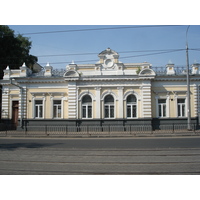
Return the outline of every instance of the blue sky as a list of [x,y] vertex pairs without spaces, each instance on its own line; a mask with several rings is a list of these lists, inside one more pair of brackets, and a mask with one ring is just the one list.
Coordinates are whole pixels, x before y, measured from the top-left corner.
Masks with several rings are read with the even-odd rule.
[[[150,62],[154,66],[165,66],[170,61],[178,66],[185,66],[186,61],[185,52],[184,50],[181,51],[162,54],[143,56],[145,54],[154,53],[158,53],[158,51],[152,52],[146,52],[144,51],[151,50],[185,49],[186,39],[186,32],[187,26],[183,25],[181,26],[166,26],[150,27],[128,28],[105,30],[82,31],[72,32],[44,33],[42,34],[28,34],[23,36],[29,37],[32,42],[31,54],[37,56],[38,56],[38,63],[44,67],[48,61],[55,68],[65,68],[65,66],[73,61],[78,64],[96,63],[98,60],[98,53],[99,53],[109,47],[120,54],[120,61],[124,63]],[[51,25],[10,25],[9,27],[14,30],[16,34],[43,32],[74,30],[116,27],[126,27],[132,25]],[[188,40],[189,48],[200,48],[200,25],[193,25],[189,27],[188,36]],[[189,53],[189,61],[191,65],[195,62],[200,62],[200,51],[190,50]],[[53,55],[72,54],[78,54],[93,53],[95,54],[83,55],[75,55],[55,56]],[[121,53],[125,51],[140,51],[142,52]],[[134,56],[129,58],[122,58],[132,56]],[[51,55],[49,56],[42,57],[45,55]]]

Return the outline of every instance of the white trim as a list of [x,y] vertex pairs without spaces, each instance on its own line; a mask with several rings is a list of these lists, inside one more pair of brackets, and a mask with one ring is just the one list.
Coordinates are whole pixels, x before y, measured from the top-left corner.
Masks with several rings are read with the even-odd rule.
[[[82,92],[84,93],[80,93],[82,94],[78,96],[82,99],[79,99],[80,103],[80,118],[82,119],[93,119],[93,107],[94,109],[93,100],[94,102],[93,97],[91,94],[92,93],[86,92],[88,93]],[[82,100],[84,96],[85,96],[88,95],[91,97],[91,103],[88,103],[84,105],[82,104]],[[91,106],[92,107],[91,114],[92,114],[91,118],[88,118],[88,106]],[[83,108],[83,106],[86,106],[86,118],[83,118],[82,112]]]
[[[156,101],[156,118],[169,118],[170,112],[170,103],[169,105],[170,96],[169,95],[163,96],[158,96],[158,95],[155,97]],[[158,100],[161,99],[166,99],[166,116],[165,117],[159,116],[159,107]]]
[[[176,117],[179,118],[183,118],[187,117],[187,96],[178,96],[176,92],[174,97],[175,101],[175,105]],[[177,99],[185,99],[185,116],[180,117],[182,116],[178,116],[178,103]]]
[[132,94],[133,95],[135,95],[138,101],[139,100],[140,101],[141,100],[141,96],[139,94],[132,90],[131,90],[127,92],[126,92],[123,97],[123,98],[126,102],[127,97]]
[[95,101],[96,99],[94,94],[87,90],[88,91],[81,92],[78,96],[78,101],[82,101],[82,99],[85,95],[89,95],[91,97],[92,101]]
[[[50,101],[51,101],[50,105],[51,103],[51,112],[50,110],[51,118],[54,119],[63,119],[63,97],[60,98],[56,97],[56,98],[52,96],[51,95]],[[54,105],[53,101],[54,103],[54,100],[58,100],[61,101],[61,117],[54,117],[53,115]]]
[[[107,91],[102,94],[103,99],[101,98],[103,106],[102,107],[102,118],[105,119],[116,119],[116,97],[114,93],[110,91]],[[109,95],[113,96],[114,102],[113,101],[114,111],[114,117],[110,118],[111,117],[107,118],[105,116],[105,107],[106,105],[109,106],[109,111],[110,109],[111,104],[105,104],[104,102],[105,98],[108,94]]]
[[99,119],[101,118],[101,87],[97,87],[95,88],[96,90],[96,118]]
[[119,96],[118,103],[118,117],[120,118],[124,118],[124,106],[123,97],[123,93],[124,87],[117,87],[118,91],[118,98]]
[[[32,100],[33,104],[32,105],[32,118],[35,119],[45,119],[45,116],[46,112],[45,114],[46,108],[45,104],[46,98],[44,97],[36,98],[33,96],[32,95]],[[43,110],[43,116],[41,117],[35,117],[36,113],[35,112],[35,101],[38,100],[42,100]]]
[[[126,92],[125,96],[124,94],[125,108],[125,118],[128,119],[137,119],[139,115],[138,111],[139,113],[139,109],[138,106],[139,108],[138,103],[138,96],[132,91],[128,91],[130,92]],[[136,105],[136,117],[128,117],[127,114],[127,106],[130,105],[131,105],[131,107],[134,105]],[[136,98],[136,103],[128,104],[127,103],[127,99],[129,95],[134,95]]]
[[114,99],[114,103],[116,101],[118,101],[118,97],[115,93],[108,89],[108,90],[104,92],[101,96],[101,100],[104,101],[104,98],[108,95],[112,95]]

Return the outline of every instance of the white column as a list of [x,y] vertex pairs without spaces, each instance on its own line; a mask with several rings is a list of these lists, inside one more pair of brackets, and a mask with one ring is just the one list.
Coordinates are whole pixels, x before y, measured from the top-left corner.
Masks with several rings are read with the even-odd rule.
[[101,118],[101,93],[100,95],[101,91],[101,87],[97,87],[95,88],[96,90],[96,118],[99,119]]
[[77,102],[78,104],[77,99],[76,82],[73,82],[69,81],[68,86],[68,118],[71,119],[76,119],[77,115]]
[[[9,88],[5,87],[4,85],[2,88],[2,114],[1,112],[2,119],[6,119],[9,118]],[[10,118],[12,118],[12,114],[11,112]]]
[[27,95],[27,91],[26,87],[23,87],[23,89],[20,89],[19,96],[19,119],[21,119],[26,118],[27,110],[27,98],[26,100]]
[[124,114],[122,113],[124,113],[123,98],[123,91],[124,87],[120,87],[116,88],[118,89],[118,97],[119,95],[118,100],[118,114],[119,112],[118,116],[119,118],[123,118]]
[[142,117],[146,118],[150,118],[152,117],[151,104],[151,85],[150,81],[145,81],[141,87],[142,93]]
[[196,84],[193,85],[194,89],[193,95],[194,101],[194,116],[197,117],[198,115],[198,89]]

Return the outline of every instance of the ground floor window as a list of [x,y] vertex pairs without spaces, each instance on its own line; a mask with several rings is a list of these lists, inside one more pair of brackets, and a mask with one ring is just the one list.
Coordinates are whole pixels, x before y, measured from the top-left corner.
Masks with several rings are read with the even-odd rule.
[[53,100],[53,118],[61,118],[61,111],[62,113],[61,108],[62,108],[61,104],[61,100]]
[[92,118],[92,100],[90,96],[91,95],[85,95],[82,99],[82,118],[88,119],[86,118]]
[[114,118],[114,114],[115,116],[114,111],[114,99],[112,95],[107,95],[104,100],[104,117],[107,118]]
[[129,95],[127,98],[127,118],[133,118],[137,117],[137,100],[135,95]]
[[185,117],[186,115],[185,109],[186,109],[185,103],[185,99],[177,99],[177,105],[178,113],[178,117]]
[[158,99],[158,116],[161,117],[166,117],[166,99]]
[[105,118],[114,118],[114,105],[105,105]]
[[35,118],[43,118],[43,100],[35,100]]

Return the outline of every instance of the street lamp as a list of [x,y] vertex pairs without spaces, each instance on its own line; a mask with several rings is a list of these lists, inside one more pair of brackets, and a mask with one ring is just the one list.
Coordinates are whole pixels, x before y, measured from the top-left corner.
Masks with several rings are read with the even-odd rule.
[[189,70],[189,63],[188,48],[188,41],[187,37],[188,31],[190,26],[188,26],[186,32],[186,64],[187,80],[187,129],[190,130],[191,130],[191,113],[190,98],[190,85]]

